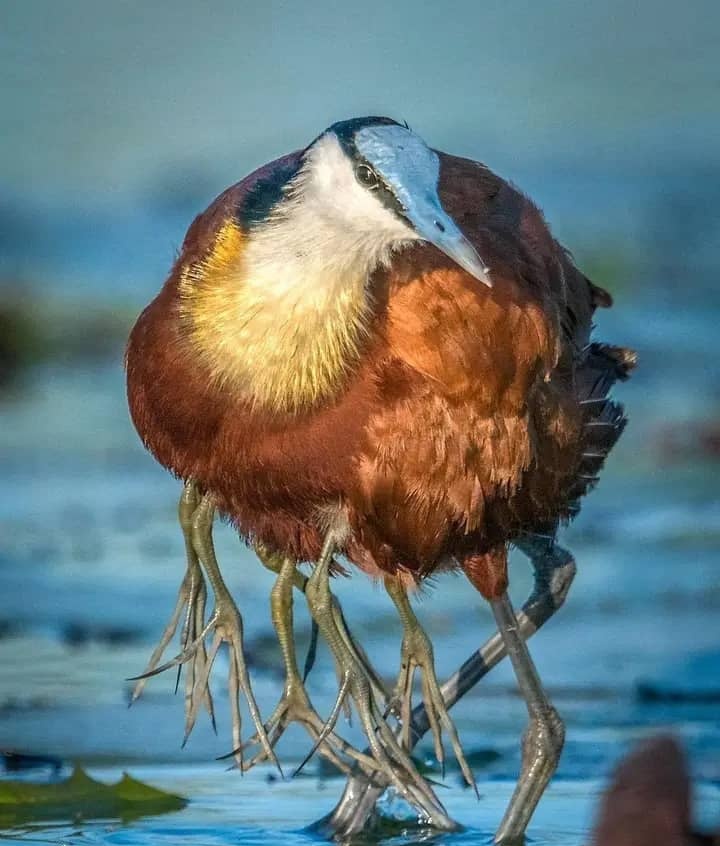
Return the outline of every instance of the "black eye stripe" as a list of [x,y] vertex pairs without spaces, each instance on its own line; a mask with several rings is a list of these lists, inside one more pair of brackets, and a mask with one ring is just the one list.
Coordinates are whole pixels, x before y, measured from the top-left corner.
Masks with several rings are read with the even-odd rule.
[[[392,189],[358,150],[354,142],[354,127],[352,132],[343,131],[337,136],[338,140],[352,164],[356,174],[361,165],[368,167],[376,176],[378,183],[371,188],[357,180],[367,190],[372,190],[382,204],[401,219],[409,223],[404,206],[398,199]],[[394,121],[377,121],[381,123],[395,124]]]

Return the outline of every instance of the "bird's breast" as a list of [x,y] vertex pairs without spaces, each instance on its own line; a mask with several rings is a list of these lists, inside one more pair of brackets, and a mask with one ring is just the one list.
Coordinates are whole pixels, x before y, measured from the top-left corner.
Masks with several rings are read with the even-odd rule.
[[128,371],[133,417],[148,446],[165,465],[184,478],[193,477],[216,494],[221,509],[230,515],[243,534],[264,540],[272,546],[305,561],[317,556],[322,539],[322,510],[341,502],[351,515],[356,541],[354,560],[428,561],[452,548],[451,538],[481,529],[487,502],[510,493],[532,460],[533,440],[528,421],[534,388],[552,357],[554,340],[547,321],[540,320],[534,302],[482,288],[462,272],[448,267],[381,280],[387,293],[368,340],[338,393],[305,409],[291,410],[257,406],[231,384],[217,379],[210,364],[196,349],[168,289],[139,322],[131,340]]
[[178,288],[181,317],[190,347],[207,372],[210,381],[255,406],[271,412],[299,412],[333,400],[357,361],[368,332],[370,311],[365,289],[365,268],[337,268],[301,251],[301,244],[285,243],[281,237],[243,233],[233,221],[227,221],[219,230],[210,251],[178,268]]
[[539,376],[551,372],[558,359],[557,332],[552,320],[539,302],[512,280],[499,279],[491,292],[467,274],[452,266],[424,267],[411,254],[408,258],[410,273],[405,267],[400,284],[393,285],[388,300],[385,334],[389,348],[396,357],[429,380],[439,395],[471,403],[478,412],[492,414],[506,410],[514,411],[526,405]]
[[557,359],[557,339],[552,322],[535,299],[510,282],[500,281],[490,293],[465,274],[451,267],[440,267],[399,277],[389,294],[384,332],[391,360],[380,378],[381,400],[369,415],[358,472],[361,494],[355,514],[358,535],[371,554],[355,551],[372,571],[374,563],[382,569],[392,568],[394,562],[415,570],[456,552],[465,545],[481,546],[485,542],[505,540],[516,517],[508,505],[516,496],[530,467],[539,459],[547,438],[534,425],[536,405],[548,397],[541,390]]

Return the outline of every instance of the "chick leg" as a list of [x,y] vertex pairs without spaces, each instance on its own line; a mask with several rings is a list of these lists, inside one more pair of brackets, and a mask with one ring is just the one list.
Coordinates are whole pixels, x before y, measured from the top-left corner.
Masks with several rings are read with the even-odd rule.
[[[530,559],[534,570],[534,589],[517,617],[519,630],[523,638],[528,639],[545,624],[564,603],[576,572],[576,564],[572,554],[554,542],[554,534],[552,530],[546,535],[528,535],[516,543]],[[347,782],[341,798],[333,810],[314,824],[312,828],[327,838],[349,837],[362,831],[373,814],[376,803],[386,788],[388,782],[384,777],[374,783],[362,772],[355,772]],[[506,650],[501,636],[497,631],[462,664],[460,668],[442,685],[441,691],[448,710],[467,693],[506,656]],[[413,708],[410,738],[411,749],[431,729],[425,704],[421,702]]]
[[515,791],[495,837],[496,844],[522,842],[527,825],[549,781],[556,769],[564,742],[565,731],[563,722],[547,697],[525,642],[518,628],[518,621],[509,598],[505,594],[490,603],[502,639],[513,666],[521,694],[525,700],[530,720],[528,728],[523,739],[521,772]]
[[[348,695],[353,700],[373,756],[379,769],[404,798],[421,811],[426,818],[443,826],[452,825],[444,809],[428,784],[417,771],[410,758],[400,745],[383,717],[374,695],[372,685],[365,671],[364,664],[347,644],[338,628],[329,583],[329,568],[338,538],[332,527],[327,535],[320,557],[306,587],[306,595],[311,614],[317,622],[321,634],[330,648],[341,671],[340,689],[335,705],[322,733],[320,741],[333,729],[343,703]],[[306,760],[315,752],[314,748]]]
[[[212,530],[215,508],[211,494],[206,494],[197,500],[189,524],[190,548],[207,575],[214,592],[215,607],[208,621],[202,627],[202,614],[204,610],[205,594],[193,617],[201,622],[195,625],[195,638],[186,644],[180,654],[163,665],[155,668],[149,675],[153,675],[175,666],[191,663],[196,668],[188,682],[187,700],[191,703],[186,708],[186,738],[194,724],[201,705],[209,695],[209,679],[216,656],[223,641],[229,645],[229,671],[228,686],[231,708],[233,744],[239,766],[242,766],[241,719],[238,701],[241,691],[245,697],[260,743],[269,759],[280,769],[277,759],[269,743],[251,687],[244,656],[242,617],[222,577],[216,557],[212,537]],[[205,638],[213,633],[212,643],[206,656]],[[195,657],[199,654],[203,657],[199,660]]]
[[[359,643],[351,633],[339,600],[331,594],[335,624],[348,648],[353,652],[358,660],[362,662],[375,694],[380,700],[385,701],[389,698],[382,681],[377,674]],[[284,560],[282,556],[274,555],[262,543],[256,543],[254,549],[264,567],[279,575]],[[318,631],[317,621],[312,619],[311,642],[305,662],[302,677],[304,683],[315,662]],[[308,579],[295,566],[292,576],[292,586],[305,595]],[[289,628],[292,629],[292,603],[290,599],[289,609],[291,614]]]
[[[376,696],[383,701],[389,698],[383,684],[359,643],[351,633],[345,617],[339,600],[331,594],[335,623],[346,645],[363,665]],[[255,550],[262,564],[268,569],[278,574],[280,574],[284,559],[282,556],[274,555],[262,544],[255,544]],[[310,651],[306,659],[303,674],[303,683],[312,668],[314,661],[318,630],[317,622],[313,619],[312,626]],[[292,575],[292,585],[304,594],[309,580],[295,568]],[[287,606],[290,610],[289,630],[292,631],[292,600]]]
[[[185,542],[187,564],[186,572],[179,590],[175,608],[158,644],[154,650],[143,673],[133,679],[137,682],[132,693],[130,705],[140,697],[149,678],[169,668],[166,664],[160,665],[160,660],[177,630],[180,619],[184,611],[184,620],[181,632],[181,643],[183,650],[196,639],[204,627],[205,608],[207,593],[205,581],[191,537],[192,518],[199,502],[196,486],[191,480],[184,485],[178,506],[178,516]],[[193,727],[192,710],[192,692],[196,679],[202,676],[207,657],[205,645],[201,642],[187,668],[186,687],[186,712],[185,743]],[[214,729],[215,723],[212,695],[208,687],[204,693],[203,701],[210,715]],[[178,666],[177,688],[181,667]]]
[[[371,771],[376,768],[374,760],[368,755],[363,754],[333,732],[325,733],[325,739],[321,741],[324,731],[324,723],[311,704],[298,668],[293,633],[293,585],[304,592],[307,580],[297,569],[295,562],[289,558],[270,554],[259,545],[256,550],[265,567],[279,573],[271,593],[271,615],[281,649],[286,673],[286,681],[282,697],[269,719],[264,725],[270,744],[273,748],[291,722],[298,722],[307,730],[315,744],[319,744],[319,752],[324,755],[341,771],[348,774],[351,768],[340,757],[343,753],[358,763],[364,770]],[[266,752],[261,749],[245,766],[246,770],[266,759]],[[242,745],[245,750],[261,741],[257,733]]]
[[212,665],[220,645],[224,641],[228,643],[230,664],[229,685],[233,739],[233,746],[237,751],[236,760],[242,769],[241,719],[238,701],[241,692],[245,697],[260,744],[267,758],[282,772],[265,730],[250,682],[244,655],[242,617],[224,581],[216,558],[212,536],[212,530],[215,508],[211,495],[205,494],[201,499],[193,515],[191,533],[193,546],[212,586],[215,603],[214,609],[206,626],[194,643],[184,652],[187,656],[194,647],[202,644],[207,633],[214,632],[214,637],[201,679],[196,681],[193,699],[193,708],[197,710],[199,701],[207,687]]
[[393,700],[394,709],[399,710],[401,726],[400,742],[404,749],[411,750],[410,736],[412,717],[412,688],[416,668],[421,669],[423,698],[434,741],[435,754],[444,774],[444,763],[445,755],[442,740],[441,727],[447,731],[456,757],[466,782],[478,793],[475,779],[466,759],[454,724],[443,699],[435,668],[433,646],[413,610],[404,586],[398,579],[386,577],[385,588],[397,608],[404,630],[401,652],[401,669]]

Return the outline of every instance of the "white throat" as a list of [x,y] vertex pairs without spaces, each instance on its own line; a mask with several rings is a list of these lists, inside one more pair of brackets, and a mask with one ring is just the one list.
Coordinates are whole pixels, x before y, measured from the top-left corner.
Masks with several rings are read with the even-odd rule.
[[363,338],[367,334],[373,305],[367,282],[375,269],[388,263],[393,251],[418,236],[356,181],[351,164],[332,133],[317,141],[308,152],[305,164],[289,185],[286,197],[265,221],[255,226],[242,240],[238,261],[225,271],[195,288],[197,294],[204,288],[217,307],[209,303],[193,309],[194,333],[212,360],[212,369],[223,382],[233,383],[256,404],[276,410],[298,410],[337,393],[350,369],[357,362]]
[[266,221],[254,229],[244,255],[246,284],[255,289],[260,297],[282,301],[301,313],[321,311],[338,296],[342,297],[349,288],[364,287],[369,276],[377,267],[388,263],[393,250],[417,237],[413,230],[380,203],[372,194],[357,183],[351,165],[334,135],[330,134],[318,140],[308,152],[306,162],[288,187],[287,196]]

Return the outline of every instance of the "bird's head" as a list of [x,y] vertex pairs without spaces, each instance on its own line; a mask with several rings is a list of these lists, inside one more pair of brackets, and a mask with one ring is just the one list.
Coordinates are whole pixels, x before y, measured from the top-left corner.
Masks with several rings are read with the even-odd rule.
[[338,391],[361,354],[364,339],[371,332],[375,303],[369,283],[376,268],[389,265],[394,252],[413,243],[429,241],[475,278],[489,287],[489,270],[442,204],[438,191],[440,164],[438,155],[407,127],[386,118],[370,117],[339,122],[328,128],[303,150],[270,164],[248,178],[234,218],[225,222],[217,237],[215,247],[199,265],[186,268],[180,285],[184,322],[189,328],[195,349],[204,358],[214,379],[235,387],[254,404],[275,410],[295,410],[317,404]]
[[[490,287],[489,269],[442,205],[438,191],[440,164],[438,155],[412,130],[388,118],[364,117],[335,123],[315,139],[302,153],[299,169],[283,188],[284,199],[276,208],[277,216],[284,219],[289,211],[300,212],[309,222],[307,237],[320,249],[316,233],[323,233],[335,252],[339,250],[346,261],[370,265],[382,263],[394,251],[412,242],[426,241],[431,243],[479,281]],[[267,223],[274,222],[272,212]]]

